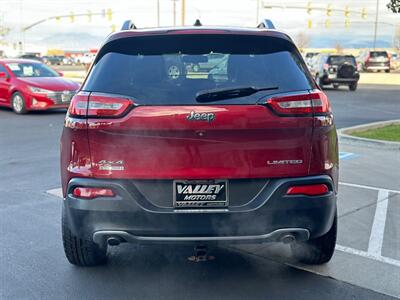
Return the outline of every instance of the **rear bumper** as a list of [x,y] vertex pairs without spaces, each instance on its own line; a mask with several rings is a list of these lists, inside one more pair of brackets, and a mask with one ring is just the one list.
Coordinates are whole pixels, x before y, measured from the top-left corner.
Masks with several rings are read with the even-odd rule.
[[[284,241],[286,236],[291,235],[297,240],[305,240],[323,235],[329,230],[332,224],[336,209],[336,196],[332,179],[328,176],[314,176],[310,177],[276,179],[272,180],[248,203],[242,206],[215,210],[176,210],[172,208],[158,207],[153,205],[132,189],[128,180],[105,180],[76,178],[71,180],[68,186],[67,195],[64,201],[64,207],[70,228],[74,234],[92,236],[95,242],[102,243],[110,237],[116,237],[125,242],[142,243],[189,243],[202,242],[235,243],[240,242],[247,243]],[[112,188],[118,196],[111,198],[99,198],[92,200],[84,200],[75,198],[71,193],[75,186],[107,187]],[[322,196],[285,196],[288,186],[316,183],[326,183],[329,187],[330,192]]]
[[345,84],[347,85],[356,82],[358,82],[359,78],[359,76],[357,76],[354,78],[329,78],[326,74],[324,77],[323,75],[322,82],[325,84],[334,84],[332,83],[339,84]]

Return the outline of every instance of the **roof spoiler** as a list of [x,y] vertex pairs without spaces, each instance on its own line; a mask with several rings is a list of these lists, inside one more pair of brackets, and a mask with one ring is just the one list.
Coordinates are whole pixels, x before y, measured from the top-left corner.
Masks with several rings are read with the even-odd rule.
[[257,27],[257,28],[262,29],[275,29],[275,27],[273,23],[270,19],[264,19]]
[[133,22],[131,21],[133,20],[126,20],[123,24],[121,28],[121,31],[134,29],[138,29],[137,28]]

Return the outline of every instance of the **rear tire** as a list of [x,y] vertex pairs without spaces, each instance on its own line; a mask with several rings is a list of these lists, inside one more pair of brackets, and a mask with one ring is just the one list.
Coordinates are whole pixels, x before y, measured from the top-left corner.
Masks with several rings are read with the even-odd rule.
[[107,246],[101,247],[97,244],[93,242],[92,238],[88,236],[84,237],[80,237],[73,234],[70,229],[66,215],[64,206],[63,208],[62,213],[62,236],[65,255],[70,263],[79,266],[93,266],[100,265],[106,263],[107,259]]
[[332,226],[329,231],[325,234],[317,238],[311,239],[305,242],[297,243],[292,244],[291,247],[293,255],[297,260],[303,263],[313,265],[317,265],[327,263],[332,257],[335,249],[337,234],[337,214],[335,214],[334,220]]
[[340,88],[339,87],[339,84],[333,84],[333,88],[336,89]]
[[349,86],[349,90],[352,91],[356,91],[357,87],[357,82],[353,83],[352,82]]
[[16,92],[12,95],[11,100],[11,104],[13,111],[17,114],[25,114],[29,111],[26,108],[26,102],[22,94],[18,92]]
[[384,71],[387,73],[390,73],[390,70],[388,69]]
[[323,86],[321,78],[320,78],[318,74],[315,80],[318,86],[322,89],[323,89]]

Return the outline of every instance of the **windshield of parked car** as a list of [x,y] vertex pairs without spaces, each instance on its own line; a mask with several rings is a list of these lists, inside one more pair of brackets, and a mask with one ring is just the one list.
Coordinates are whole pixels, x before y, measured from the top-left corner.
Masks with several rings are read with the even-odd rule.
[[253,94],[233,99],[228,98],[218,103],[256,103],[260,98],[270,94],[311,89],[313,85],[309,78],[304,64],[296,49],[290,42],[280,38],[252,36],[222,35],[181,35],[175,36],[141,37],[128,38],[111,42],[103,47],[85,84],[83,90],[124,95],[132,97],[138,104],[161,105],[197,104],[196,95],[200,92],[216,89],[234,89],[240,87],[280,87],[277,89],[260,91]]
[[328,59],[328,63],[332,65],[340,65],[346,63],[348,63],[354,65],[356,64],[355,58],[352,56],[330,56]]
[[60,76],[58,73],[45,65],[40,63],[26,62],[13,62],[11,63],[7,63],[7,66],[12,72],[16,77],[56,77]]
[[370,57],[388,57],[388,55],[386,51],[371,51],[370,53]]

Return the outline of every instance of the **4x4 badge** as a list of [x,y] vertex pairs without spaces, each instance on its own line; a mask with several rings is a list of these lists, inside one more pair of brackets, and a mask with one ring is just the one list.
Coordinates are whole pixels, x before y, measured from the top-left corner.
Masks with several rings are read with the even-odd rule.
[[195,111],[191,111],[189,115],[185,118],[190,121],[206,121],[210,123],[211,122],[214,120],[215,120],[216,117],[214,113],[196,113]]

